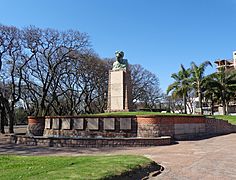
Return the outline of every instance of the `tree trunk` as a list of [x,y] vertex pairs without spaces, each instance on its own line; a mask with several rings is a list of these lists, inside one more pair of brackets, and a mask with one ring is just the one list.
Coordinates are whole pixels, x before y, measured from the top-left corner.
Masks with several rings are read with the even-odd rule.
[[39,116],[45,116],[46,114],[46,107],[43,99],[40,104],[40,107]]
[[224,103],[226,104],[226,115],[230,114],[229,113],[229,103],[228,102]]
[[1,121],[0,126],[0,130],[2,134],[5,134],[5,128],[4,130],[6,115],[5,109],[2,105],[1,108],[1,118],[0,123]]
[[212,97],[211,100],[211,115],[214,115],[214,102]]
[[202,101],[202,94],[200,89],[198,90],[199,102],[200,114],[203,115]]
[[184,114],[187,114],[187,107],[186,94],[184,94],[183,97],[184,110]]
[[14,133],[14,120],[15,118],[14,111],[10,111],[9,114],[9,119],[8,123],[9,129],[9,133]]
[[223,115],[226,115],[226,104],[225,97],[225,93],[226,92],[222,91],[222,101],[223,111]]
[[224,100],[222,101],[223,111],[223,115],[226,115],[226,105]]

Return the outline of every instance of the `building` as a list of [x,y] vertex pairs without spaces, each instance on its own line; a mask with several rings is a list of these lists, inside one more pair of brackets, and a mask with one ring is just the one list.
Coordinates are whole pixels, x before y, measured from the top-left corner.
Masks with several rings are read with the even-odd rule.
[[233,58],[232,60],[222,59],[217,60],[214,62],[217,66],[217,69],[224,67],[226,70],[236,70],[236,51],[234,51],[233,54]]

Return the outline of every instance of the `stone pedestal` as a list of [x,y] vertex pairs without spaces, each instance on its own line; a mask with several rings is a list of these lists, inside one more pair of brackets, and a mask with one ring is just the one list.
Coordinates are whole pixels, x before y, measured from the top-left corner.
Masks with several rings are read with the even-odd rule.
[[130,74],[129,72],[122,70],[110,70],[109,73],[109,77],[108,96],[108,101],[107,112],[127,111],[128,111],[132,110],[132,106],[131,108],[132,102],[131,91]]

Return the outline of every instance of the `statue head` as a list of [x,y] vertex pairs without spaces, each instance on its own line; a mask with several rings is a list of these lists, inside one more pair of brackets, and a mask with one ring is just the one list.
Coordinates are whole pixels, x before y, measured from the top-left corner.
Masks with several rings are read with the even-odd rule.
[[128,66],[128,62],[127,59],[123,59],[124,55],[124,52],[122,51],[116,51],[115,53],[116,57],[116,61],[113,63],[113,67],[112,70],[126,70],[127,66]]
[[122,51],[116,51],[115,54],[117,58],[118,59],[122,59],[124,56],[124,52]]

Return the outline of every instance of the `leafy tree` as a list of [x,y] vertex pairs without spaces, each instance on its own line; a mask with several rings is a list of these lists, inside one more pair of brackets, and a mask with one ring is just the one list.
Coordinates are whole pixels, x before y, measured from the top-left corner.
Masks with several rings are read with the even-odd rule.
[[214,107],[216,103],[220,104],[219,98],[220,100],[220,93],[218,88],[217,87],[213,87],[212,84],[213,79],[212,79],[211,75],[207,75],[209,76],[206,76],[203,89],[203,95],[206,101],[206,102],[210,103],[211,113],[213,116],[214,112]]
[[170,76],[176,81],[169,85],[167,90],[167,94],[171,92],[172,92],[172,97],[175,98],[182,97],[184,106],[184,113],[187,114],[187,94],[190,88],[190,82],[191,70],[189,69],[185,69],[183,65],[181,63],[180,71],[178,73],[174,73]]
[[228,114],[227,106],[228,106],[229,101],[235,98],[236,84],[236,72],[234,71],[226,71],[225,68],[220,68],[219,71],[210,75],[211,81],[209,81],[209,86],[210,84],[211,88],[215,88],[218,90],[219,96],[223,109],[223,113],[224,115]]
[[203,89],[204,85],[206,78],[205,80],[204,74],[206,67],[210,65],[211,66],[213,65],[209,62],[211,61],[206,61],[202,63],[198,66],[193,62],[191,64],[192,70],[191,68],[192,74],[192,78],[193,86],[195,89],[197,93],[197,95],[199,99],[200,114],[203,114],[202,103]]

